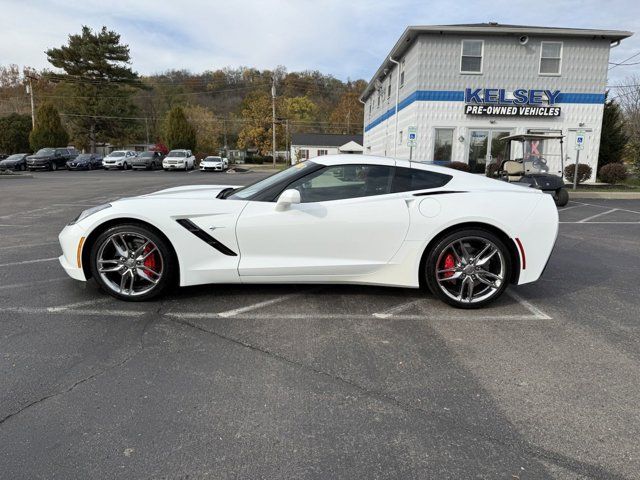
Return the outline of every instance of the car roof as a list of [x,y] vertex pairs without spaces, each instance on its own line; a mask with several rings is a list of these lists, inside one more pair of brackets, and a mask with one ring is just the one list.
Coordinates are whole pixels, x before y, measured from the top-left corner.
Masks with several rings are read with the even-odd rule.
[[428,170],[443,173],[450,175],[455,171],[450,168],[402,159],[395,159],[391,157],[376,156],[372,155],[352,154],[337,154],[335,155],[324,155],[310,159],[312,162],[328,166],[348,164],[360,164],[381,165]]

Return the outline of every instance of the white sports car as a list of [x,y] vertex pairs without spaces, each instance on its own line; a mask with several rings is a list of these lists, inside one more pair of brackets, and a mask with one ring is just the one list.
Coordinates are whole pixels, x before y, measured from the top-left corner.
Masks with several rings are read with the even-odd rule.
[[415,288],[425,285],[436,296],[455,307],[472,308],[483,306],[501,295],[509,283],[522,284],[536,281],[544,270],[558,234],[558,214],[551,196],[540,191],[446,168],[400,160],[360,155],[337,155],[314,158],[245,187],[203,185],[173,188],[133,198],[127,198],[85,210],[61,232],[61,264],[71,277],[83,281],[91,277],[108,293],[122,300],[145,300],[156,296],[176,285],[185,286],[212,283],[324,283],[365,284]]

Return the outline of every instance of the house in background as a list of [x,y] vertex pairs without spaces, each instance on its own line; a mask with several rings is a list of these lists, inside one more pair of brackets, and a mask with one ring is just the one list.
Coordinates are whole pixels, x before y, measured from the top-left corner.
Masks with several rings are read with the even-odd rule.
[[326,134],[304,133],[293,133],[291,141],[291,163],[293,164],[319,156],[325,155],[342,154],[363,154],[363,135]]

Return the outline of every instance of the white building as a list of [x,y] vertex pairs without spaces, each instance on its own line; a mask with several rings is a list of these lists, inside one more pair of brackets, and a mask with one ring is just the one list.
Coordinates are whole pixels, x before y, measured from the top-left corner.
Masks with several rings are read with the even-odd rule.
[[291,158],[292,164],[322,155],[329,155],[342,153],[353,154],[363,154],[363,135],[324,134],[306,133],[293,133],[291,141]]
[[[473,172],[485,172],[486,165],[500,157],[503,146],[499,139],[509,134],[550,132],[564,134],[565,163],[575,161],[575,132],[585,132],[585,146],[580,155],[580,163],[588,163],[596,170],[610,50],[633,33],[622,31],[516,26],[489,24],[408,27],[370,81],[361,98],[365,105],[364,132],[364,153],[427,161],[458,161],[468,163]],[[543,153],[555,173],[560,170],[559,145],[547,145]]]

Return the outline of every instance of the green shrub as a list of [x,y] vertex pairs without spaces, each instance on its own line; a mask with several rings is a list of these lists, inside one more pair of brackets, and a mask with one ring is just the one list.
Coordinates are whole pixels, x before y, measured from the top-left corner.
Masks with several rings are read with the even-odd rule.
[[[578,164],[578,168],[577,183],[582,183],[587,180],[591,178],[593,172],[591,167],[589,165],[580,163],[582,164]],[[564,177],[568,182],[573,183],[574,180],[575,164],[570,164],[565,167],[564,172]]]
[[627,179],[628,173],[625,165],[621,163],[610,163],[605,165],[600,169],[599,174],[599,179],[603,182],[611,184],[619,183]]
[[455,169],[460,171],[469,172],[470,170],[469,166],[468,164],[463,162],[454,161],[447,165],[450,168]]

